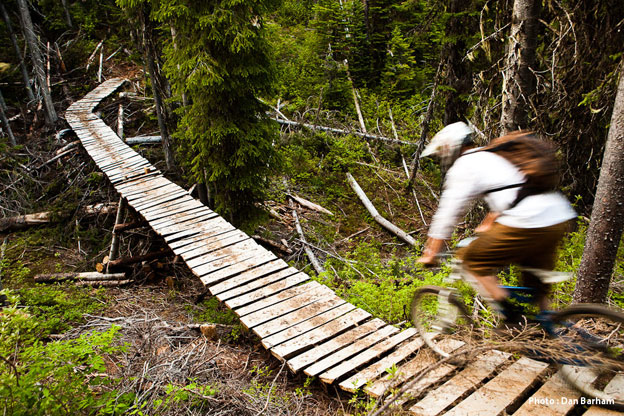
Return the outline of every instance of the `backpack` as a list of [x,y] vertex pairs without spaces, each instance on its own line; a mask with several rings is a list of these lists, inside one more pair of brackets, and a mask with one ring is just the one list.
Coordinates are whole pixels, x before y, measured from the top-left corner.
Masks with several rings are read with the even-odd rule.
[[553,145],[537,138],[529,131],[517,131],[493,140],[480,150],[495,153],[508,160],[522,172],[526,178],[525,183],[514,184],[487,191],[486,193],[494,192],[515,187],[520,187],[517,198],[510,207],[514,207],[525,197],[553,191],[557,189],[560,181],[559,163],[555,156],[556,150]]

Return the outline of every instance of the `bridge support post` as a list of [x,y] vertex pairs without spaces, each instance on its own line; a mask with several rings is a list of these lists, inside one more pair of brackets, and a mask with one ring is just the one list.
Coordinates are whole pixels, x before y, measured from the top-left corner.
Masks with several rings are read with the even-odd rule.
[[[108,257],[108,261],[106,264],[106,272],[108,273],[109,266],[111,262],[117,258],[119,250],[120,237],[121,231],[116,231],[114,227],[113,229],[111,245]],[[117,214],[116,215],[115,226],[122,224],[125,214],[126,206],[127,202],[125,198],[121,197],[118,206]]]

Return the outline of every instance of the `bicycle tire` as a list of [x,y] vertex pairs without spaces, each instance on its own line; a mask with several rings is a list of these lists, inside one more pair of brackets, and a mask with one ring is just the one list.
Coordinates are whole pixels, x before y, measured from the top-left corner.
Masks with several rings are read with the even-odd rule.
[[577,362],[559,362],[558,366],[564,379],[588,398],[594,399],[595,404],[620,410],[624,410],[624,389],[620,386],[624,385],[624,313],[614,310],[603,305],[591,304],[576,304],[554,313],[551,317],[555,332],[554,340],[564,349],[579,357]]
[[[415,327],[418,331],[425,344],[440,357],[446,358],[450,355],[440,343],[439,335],[445,332],[448,333],[455,331],[460,325],[471,325],[472,321],[466,308],[462,301],[458,297],[454,290],[436,286],[424,286],[415,292],[410,307],[410,317]],[[454,314],[443,316],[438,308],[438,303],[440,299],[446,299]],[[459,322],[463,319],[465,322]]]

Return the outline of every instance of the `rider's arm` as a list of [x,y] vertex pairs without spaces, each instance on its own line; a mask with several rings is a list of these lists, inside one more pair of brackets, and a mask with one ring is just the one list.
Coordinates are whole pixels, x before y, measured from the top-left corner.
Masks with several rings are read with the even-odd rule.
[[428,234],[429,238],[441,240],[449,240],[454,229],[459,220],[466,212],[470,203],[476,199],[482,192],[482,187],[479,173],[481,170],[479,166],[475,166],[473,159],[479,160],[472,155],[467,155],[459,158],[447,173],[443,191],[437,211],[433,218]]
[[436,255],[441,251],[444,241],[440,239],[428,238],[425,247],[423,251],[423,255],[417,260],[420,263],[427,265],[432,265],[436,263]]

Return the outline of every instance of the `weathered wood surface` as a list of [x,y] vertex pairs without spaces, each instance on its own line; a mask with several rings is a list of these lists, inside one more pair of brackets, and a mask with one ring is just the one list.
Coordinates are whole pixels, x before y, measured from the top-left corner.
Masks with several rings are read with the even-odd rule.
[[[111,78],[67,109],[66,119],[77,135],[88,154],[106,175],[117,191],[157,234],[163,237],[175,255],[180,256],[209,291],[241,317],[241,322],[261,337],[261,343],[278,359],[285,360],[291,371],[317,375],[324,383],[335,383],[347,391],[363,390],[374,397],[382,396],[388,387],[408,382],[421,371],[437,362],[436,356],[425,347],[412,328],[401,331],[338,297],[330,289],[291,267],[195,199],[184,189],[168,180],[147,160],[139,155],[93,112],[99,102],[116,90],[125,80]],[[573,398],[580,395],[562,383],[558,376],[547,378],[549,370],[546,364],[496,351],[482,354],[464,368],[458,368],[448,363],[437,367],[416,383],[396,402],[400,404],[409,403],[411,414],[494,415],[516,409],[515,414],[562,415],[569,411],[580,413],[580,407],[552,406],[547,409],[534,404],[538,399],[566,394]],[[605,389],[624,393],[624,377],[617,376]],[[592,406],[586,415],[603,415],[622,414]],[[461,343],[450,339],[445,341],[448,352],[460,347]],[[390,368],[395,375],[387,377]]]

